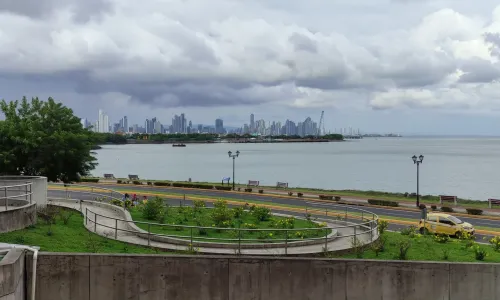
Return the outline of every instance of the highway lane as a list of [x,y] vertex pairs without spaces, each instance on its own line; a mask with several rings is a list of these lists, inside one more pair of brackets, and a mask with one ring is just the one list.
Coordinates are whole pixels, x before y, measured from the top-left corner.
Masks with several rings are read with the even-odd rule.
[[[71,198],[85,200],[93,200],[97,197],[92,194],[77,192],[79,191],[71,191]],[[61,190],[48,190],[48,198],[64,198],[67,196],[65,191]],[[408,226],[397,224],[388,224],[388,230],[393,231],[399,231]],[[179,205],[179,199],[165,197],[165,199],[170,206]],[[305,214],[298,212],[282,211],[278,210],[274,210],[272,211],[301,217]],[[484,237],[491,238],[491,236],[476,234],[476,241],[480,242],[484,242]],[[336,217],[330,216],[321,216],[321,218],[333,220]],[[192,204],[188,197],[185,202],[187,205]],[[207,207],[212,207],[211,203],[207,202]],[[368,207],[362,207],[362,209],[368,210]],[[310,207],[316,207],[312,204],[307,206]],[[317,205],[320,207],[324,208],[324,204],[323,206]],[[300,203],[304,204],[305,200]],[[378,214],[377,212],[373,211],[373,213]],[[283,198],[276,198],[279,199],[285,199]],[[227,206],[233,206],[232,204]],[[376,211],[379,208],[375,208]],[[149,189],[146,191],[150,191]]]
[[[85,185],[103,188],[107,188],[117,190],[126,190],[141,191],[155,193],[167,193],[183,195],[206,196],[220,198],[230,198],[249,201],[258,201],[289,205],[314,207],[319,208],[332,207],[332,204],[321,202],[316,202],[311,198],[287,198],[267,196],[263,196],[253,193],[251,194],[229,193],[213,190],[188,190],[179,188],[171,187],[131,186],[113,185],[86,184]],[[363,206],[362,209],[380,215],[391,217],[412,219],[418,222],[421,214],[419,211],[412,211],[380,207],[371,207]],[[496,228],[500,228],[500,220],[488,219],[472,218],[464,216],[459,216],[460,219],[475,226],[479,226]]]

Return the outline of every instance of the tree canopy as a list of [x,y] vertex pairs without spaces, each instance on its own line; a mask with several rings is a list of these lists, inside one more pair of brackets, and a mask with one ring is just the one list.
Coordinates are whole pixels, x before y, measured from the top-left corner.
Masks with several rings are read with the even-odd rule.
[[24,96],[22,101],[12,101],[8,102],[3,99],[0,103],[0,109],[5,116],[5,120],[0,121],[0,173],[12,175],[46,176],[50,182],[60,180],[65,182],[78,181],[80,176],[88,176],[90,171],[97,165],[96,160],[91,151],[95,137],[89,130],[83,128],[78,117],[74,115],[72,110],[66,107],[50,98],[46,101],[42,101],[37,98],[32,98],[30,102]]

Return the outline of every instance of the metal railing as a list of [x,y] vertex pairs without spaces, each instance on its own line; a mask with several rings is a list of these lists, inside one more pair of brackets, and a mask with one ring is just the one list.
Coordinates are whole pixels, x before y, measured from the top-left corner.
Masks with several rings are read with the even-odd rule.
[[85,199],[83,200],[106,201],[110,201],[113,199],[122,201],[124,194],[118,191],[102,187],[98,187],[87,185],[74,184],[56,183],[51,183],[50,185],[56,186],[65,192],[65,198],[70,199],[72,193],[78,193],[82,194],[91,195],[91,199]]
[[[245,248],[264,248],[266,244],[274,247],[283,246],[287,255],[288,248],[297,245],[324,244],[324,249],[328,249],[328,244],[335,239],[363,239],[368,243],[374,241],[378,236],[378,216],[368,211],[354,207],[345,205],[331,204],[331,207],[321,208],[295,208],[285,207],[272,209],[274,213],[281,213],[302,219],[312,219],[317,222],[329,222],[329,226],[317,228],[277,228],[257,229],[241,227],[229,228],[210,226],[197,226],[136,221],[102,215],[88,208],[85,208],[85,224],[95,232],[100,226],[104,230],[109,229],[107,236],[113,236],[117,240],[120,233],[137,235],[146,239],[149,247],[152,241],[178,242],[185,245],[189,243],[191,247],[196,244],[209,247],[216,244],[239,251]],[[122,200],[122,193],[109,189],[97,187],[71,184],[64,187],[69,199],[70,193],[78,193],[94,195],[105,198],[98,201],[108,203],[112,200]],[[179,197],[167,196],[166,201],[179,200],[179,206],[189,206],[193,200],[200,200],[200,197],[193,196],[179,195]],[[91,190],[70,190],[71,186],[85,188]],[[210,199],[206,199],[207,204],[211,203]],[[246,203],[243,199],[240,206]],[[233,203],[228,206],[238,206]],[[212,236],[215,232],[219,236]],[[114,196],[119,194],[119,198]]]
[[[12,209],[15,207],[23,206],[28,204],[32,204],[33,201],[32,196],[33,195],[32,190],[32,182],[27,182],[23,184],[19,184],[0,186],[0,195],[3,195],[0,198],[0,202],[5,208],[5,210],[9,210],[9,205]],[[18,200],[24,200],[26,204],[22,205],[13,205],[20,202]]]

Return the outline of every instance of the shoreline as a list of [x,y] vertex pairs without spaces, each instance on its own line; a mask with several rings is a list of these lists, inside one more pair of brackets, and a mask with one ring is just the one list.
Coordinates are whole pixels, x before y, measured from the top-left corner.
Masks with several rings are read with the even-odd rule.
[[[340,190],[328,189],[312,188],[298,187],[278,188],[275,186],[257,186],[259,187],[252,187],[256,190],[262,189],[274,191],[291,192],[297,193],[302,192],[316,194],[331,195],[356,198],[361,199],[372,199],[389,200],[405,202],[416,202],[416,194],[414,193],[388,192],[371,190]],[[208,184],[216,186],[220,186],[222,182],[209,182],[195,181],[189,182],[185,181],[165,180],[159,180],[141,179],[137,180],[143,184],[158,182],[172,183],[193,184]],[[488,208],[488,201],[486,200],[467,199],[461,198],[457,195],[451,195],[453,196],[457,196],[457,205],[465,204],[484,208]],[[133,181],[125,178],[106,179],[102,177],[84,177],[81,179],[93,179],[108,183],[119,181],[133,183]],[[439,204],[439,195],[420,195],[420,201],[422,202]],[[237,183],[234,187],[247,188],[246,184]],[[223,186],[228,186],[226,182]],[[449,205],[454,206],[451,203]]]
[[136,140],[129,140],[125,143],[101,143],[96,145],[94,150],[102,149],[101,148],[102,145],[135,145],[140,144],[144,145],[153,144],[176,144],[180,143],[185,144],[232,144],[247,143],[251,144],[270,143],[319,143],[342,142],[346,142],[346,140],[340,140],[308,139],[309,140],[301,139],[279,140],[228,140],[224,140],[210,141],[193,141],[187,140],[165,141]]

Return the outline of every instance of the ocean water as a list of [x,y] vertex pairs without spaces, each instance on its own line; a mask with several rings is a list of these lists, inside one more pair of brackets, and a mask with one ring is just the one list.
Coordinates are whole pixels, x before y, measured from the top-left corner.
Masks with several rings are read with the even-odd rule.
[[500,177],[500,138],[423,138],[368,138],[343,142],[319,143],[232,144],[188,144],[185,148],[168,145],[106,145],[95,153],[99,164],[92,174],[99,177],[106,173],[112,173],[117,177],[125,177],[129,174],[136,174],[145,179],[157,179],[207,181],[219,181],[224,177],[232,177],[232,161],[226,152],[239,150],[241,154],[236,160],[236,182],[245,183],[249,180],[259,180],[262,185],[275,185],[277,181],[286,182],[291,186],[337,189],[375,190],[395,192],[416,192],[416,167],[411,158],[414,154],[424,156],[424,160],[420,167],[420,193],[456,195],[463,198],[483,200],[500,197],[499,181]]

